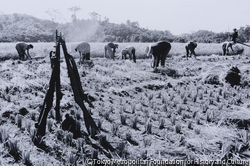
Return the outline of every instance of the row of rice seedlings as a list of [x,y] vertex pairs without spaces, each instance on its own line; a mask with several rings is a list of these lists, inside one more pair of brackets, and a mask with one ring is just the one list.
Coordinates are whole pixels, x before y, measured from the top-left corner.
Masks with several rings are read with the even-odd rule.
[[152,139],[144,137],[143,140],[143,144],[146,149],[147,146],[151,146],[152,142]]
[[64,131],[61,129],[60,129],[56,131],[56,138],[60,141],[62,141],[66,144],[70,146],[72,146],[73,142],[73,133],[68,131]]
[[29,134],[31,134],[31,132],[32,124],[30,120],[26,121],[26,129]]
[[114,123],[113,123],[111,128],[111,132],[113,136],[116,136],[118,131],[118,126],[119,128],[118,124]]
[[200,116],[197,112],[195,115],[195,120],[197,125],[200,125],[201,124],[200,119],[201,121]]
[[[152,99],[153,99],[154,95],[152,93],[147,96],[149,101],[150,103]],[[146,93],[145,92],[145,94],[146,94]]]
[[181,112],[185,110],[185,108],[184,108],[180,105],[178,105],[177,110],[178,115],[181,115],[183,113]]
[[159,123],[159,129],[164,129],[165,127],[165,119],[164,118],[160,118]]
[[223,92],[222,88],[219,88],[218,95],[221,96],[224,94],[221,92]]
[[79,152],[83,150],[84,140],[83,138],[78,138],[76,143],[77,151],[79,151]]
[[214,102],[214,98],[212,97],[210,98],[209,99],[209,105],[214,105],[215,103]]
[[173,102],[173,105],[171,105],[175,108],[176,108],[178,103],[175,99]]
[[25,153],[22,154],[22,153],[19,148],[17,142],[17,140],[13,141],[9,140],[9,136],[6,130],[1,128],[0,131],[0,143],[4,143],[4,144],[7,148],[9,152],[10,155],[14,157],[15,162],[21,161],[19,160],[23,159],[23,163],[26,165],[32,165],[32,163],[30,159],[30,154],[29,152]]
[[204,104],[202,107],[203,113],[206,113],[209,108],[207,104]]
[[27,166],[32,166],[33,165],[30,159],[30,152],[23,152],[23,164]]
[[75,154],[71,153],[67,156],[66,165],[72,166],[76,166],[77,164],[77,156]]
[[166,104],[166,99],[162,94],[161,96],[161,100],[162,104]]
[[8,132],[4,129],[0,128],[0,143],[2,143],[6,144],[9,138],[9,136]]
[[67,145],[72,146],[73,137],[73,133],[67,131],[63,132],[65,133],[65,141],[64,141]]
[[19,114],[17,114],[16,117],[16,123],[19,129],[20,128],[21,130],[22,126],[22,121],[23,117]]
[[81,121],[80,120],[76,120],[76,133],[78,133],[78,137],[81,133]]
[[161,98],[162,95],[161,90],[156,97],[157,98]]
[[126,135],[126,140],[130,143],[136,146],[139,144],[132,138],[132,137],[131,133],[126,133],[125,137]]
[[182,133],[181,132],[181,125],[177,124],[175,126],[175,132],[178,134]]
[[138,117],[136,115],[132,120],[132,126],[130,126],[134,129],[138,129],[137,126],[138,121]]
[[187,113],[183,112],[182,115],[182,120],[188,119],[192,117]]
[[50,119],[48,119],[47,122],[47,127],[48,131],[52,132],[53,130],[52,131],[53,125],[53,121]]
[[48,119],[49,118],[55,119],[55,110],[52,109],[52,111],[51,109],[48,115]]
[[249,140],[248,134],[248,130],[242,130],[239,135],[240,135],[240,139],[244,145],[247,145]]
[[214,116],[213,111],[207,111],[206,114],[206,121],[208,122],[212,122],[212,120]]
[[143,150],[145,151],[141,151],[140,155],[141,159],[146,160],[148,158],[147,151],[148,150]]
[[126,113],[126,106],[124,104],[121,108],[120,106],[120,114],[124,113],[125,111]]
[[98,159],[98,151],[94,149],[91,154],[91,159]]
[[11,98],[9,94],[5,92],[1,92],[0,94],[0,98],[3,98],[5,101],[10,102],[11,102]]
[[176,122],[176,117],[173,113],[173,115],[171,115],[171,119],[170,119],[172,126],[174,126]]
[[145,126],[146,133],[148,134],[152,134],[152,124],[153,123],[147,122]]
[[131,106],[131,113],[134,114],[136,110],[136,106],[137,105],[133,104]]
[[111,111],[110,110],[106,110],[105,112],[104,110],[103,116],[106,120],[110,121],[110,115]]
[[218,110],[222,110],[224,106],[224,104],[222,103],[220,104],[218,104]]
[[56,131],[56,138],[61,141],[63,140],[64,136],[64,131],[61,129],[60,129]]
[[100,129],[102,129],[102,125],[103,121],[102,119],[98,119],[97,123],[97,127]]
[[99,141],[100,145],[104,146],[108,145],[108,142],[105,135],[100,135],[99,137]]
[[[184,99],[184,97],[186,97],[186,92],[185,91],[180,94],[180,89],[177,92],[178,94],[180,94],[181,99]],[[178,92],[179,92],[179,93]]]
[[126,115],[122,114],[120,114],[120,118],[121,122],[122,125],[126,125],[126,119],[127,119]]
[[192,121],[188,121],[188,127],[191,131],[193,128]]
[[22,158],[22,154],[17,144],[17,140],[13,141],[13,142],[10,140],[8,140],[7,144],[8,150],[10,155],[13,156],[13,157],[15,161],[16,162],[20,161]]
[[77,111],[75,116],[77,120],[83,119],[82,118],[81,114],[82,116],[82,111],[78,110]]
[[197,135],[201,134],[200,133],[200,128],[195,128],[194,130]]
[[203,93],[200,93],[199,98],[199,100],[203,100],[204,96]]
[[126,159],[128,154],[129,154],[126,146],[126,142],[122,141],[120,142],[119,142],[116,148],[116,151],[120,158]]
[[161,108],[162,112],[167,112],[168,111],[167,104],[163,104],[162,109]]
[[194,103],[196,103],[198,95],[198,93],[197,93],[193,95],[193,99],[192,99]]
[[36,121],[37,120],[36,113],[37,112],[31,112],[30,115],[31,120]]
[[34,144],[38,147],[42,149],[46,147],[46,144],[44,140],[45,138],[45,136],[37,135],[37,129],[33,129],[32,131],[33,131],[31,135],[31,138]]
[[138,111],[143,112],[144,112],[143,106],[141,104],[138,110]]

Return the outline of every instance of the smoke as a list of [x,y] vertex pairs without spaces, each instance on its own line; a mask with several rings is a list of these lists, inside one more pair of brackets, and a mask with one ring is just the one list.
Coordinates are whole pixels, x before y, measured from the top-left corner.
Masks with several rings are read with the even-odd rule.
[[76,21],[67,24],[65,28],[66,29],[64,35],[66,40],[70,42],[80,42],[84,41],[89,42],[98,42],[102,41],[103,37],[104,37],[104,33],[101,26],[100,26],[98,21],[94,20],[74,20]]

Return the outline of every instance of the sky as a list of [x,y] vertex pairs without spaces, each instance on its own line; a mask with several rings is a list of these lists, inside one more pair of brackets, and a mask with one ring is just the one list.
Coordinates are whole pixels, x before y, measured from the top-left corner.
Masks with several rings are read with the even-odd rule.
[[108,18],[110,23],[126,23],[127,19],[133,22],[138,22],[140,27],[147,28],[151,30],[167,30],[176,36],[185,33],[191,33],[200,30],[207,30],[215,32],[232,32],[234,28],[239,28],[243,26],[250,25],[250,0],[173,0],[0,0],[1,3],[0,8],[0,14],[11,14],[15,13],[32,15],[38,18],[52,20],[51,13],[56,16],[56,22],[67,22],[71,21],[71,15],[74,13],[68,9],[74,7],[78,7],[81,9],[75,13],[78,19],[90,19],[90,13],[95,12],[101,16],[101,19]]

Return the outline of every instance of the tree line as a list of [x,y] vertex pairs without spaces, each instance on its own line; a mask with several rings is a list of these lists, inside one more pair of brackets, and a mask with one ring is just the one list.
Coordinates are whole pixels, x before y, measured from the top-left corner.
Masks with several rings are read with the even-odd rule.
[[[185,33],[181,35],[174,35],[168,30],[163,31],[157,30],[150,30],[146,28],[140,27],[138,22],[132,22],[128,20],[124,23],[118,24],[110,23],[108,18],[101,20],[96,13],[92,13],[91,19],[78,19],[75,17],[73,17],[72,22],[64,23],[56,23],[52,21],[39,19],[32,16],[20,14],[0,15],[0,42],[17,42],[21,41],[26,42],[54,42],[54,33],[56,29],[62,32],[65,37],[67,41],[74,42],[86,41],[91,42],[155,42],[163,40],[173,42],[185,43],[189,41],[195,40],[200,43],[220,43],[229,40],[229,36],[232,32],[226,32],[216,33],[211,31],[205,30],[201,30],[191,33]],[[239,36],[237,41],[245,43],[250,41],[250,25],[240,27],[238,31]]]

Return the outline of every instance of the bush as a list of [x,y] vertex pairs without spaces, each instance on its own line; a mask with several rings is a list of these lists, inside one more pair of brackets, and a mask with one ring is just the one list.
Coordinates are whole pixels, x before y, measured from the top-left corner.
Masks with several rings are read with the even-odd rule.
[[225,78],[226,82],[230,84],[232,86],[236,85],[240,85],[241,76],[239,75],[240,71],[237,67],[232,67],[228,72]]

